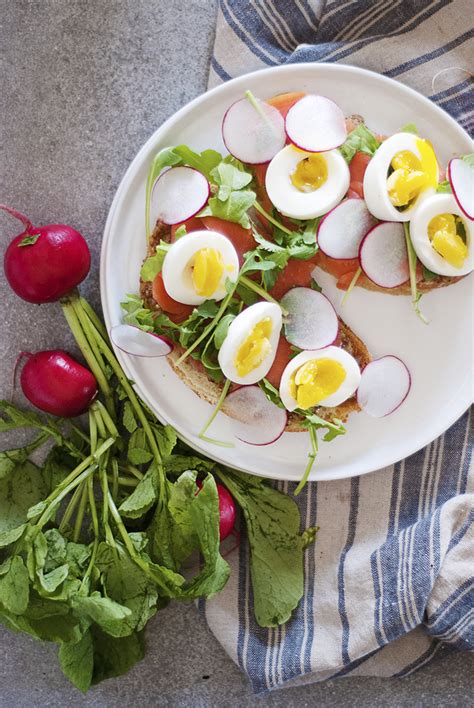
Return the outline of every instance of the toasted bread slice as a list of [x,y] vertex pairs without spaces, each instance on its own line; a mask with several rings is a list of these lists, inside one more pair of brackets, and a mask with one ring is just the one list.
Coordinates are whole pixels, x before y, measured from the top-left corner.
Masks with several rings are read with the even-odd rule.
[[[221,393],[223,384],[217,383],[209,378],[205,369],[200,362],[190,357],[177,366],[176,362],[185,350],[176,344],[173,351],[168,357],[169,363],[177,374],[198,396],[212,405],[216,404]],[[340,319],[340,338],[341,346],[349,352],[358,362],[361,369],[369,362],[371,358],[367,348],[360,338]],[[351,413],[360,410],[355,395],[335,408],[319,407],[314,409],[315,414],[328,421],[338,419],[345,422]],[[153,255],[160,240],[169,241],[170,237],[170,228],[162,223],[158,222],[150,238],[147,256]],[[152,295],[152,283],[140,280],[140,294],[146,308],[158,314],[161,310]],[[304,430],[301,416],[291,413],[289,417],[286,429],[289,432],[299,432]],[[222,410],[226,413],[224,404]]]

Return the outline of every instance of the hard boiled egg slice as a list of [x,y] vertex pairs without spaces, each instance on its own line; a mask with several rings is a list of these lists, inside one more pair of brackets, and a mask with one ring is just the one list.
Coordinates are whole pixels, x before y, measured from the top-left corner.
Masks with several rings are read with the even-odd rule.
[[318,153],[305,152],[289,144],[273,158],[268,167],[266,175],[266,190],[273,205],[283,214],[292,218],[305,220],[315,218],[326,213],[340,202],[348,190],[350,178],[348,166],[338,150]]
[[162,272],[164,285],[168,294],[178,302],[190,305],[198,305],[209,299],[220,300],[224,298],[226,294],[225,282],[228,278],[232,283],[237,280],[239,269],[238,255],[231,241],[221,234],[206,230],[200,230],[183,236],[173,243],[166,255],[163,264]]
[[235,383],[247,385],[256,383],[265,377],[272,365],[276,354],[282,322],[281,308],[276,304],[265,302],[259,302],[243,310],[230,324],[227,335],[219,351],[218,360],[221,369],[226,377]]
[[453,195],[449,194],[435,194],[425,199],[413,215],[410,225],[410,234],[413,246],[420,261],[430,270],[440,275],[449,276],[459,276],[464,275],[474,270],[474,222],[468,219],[461,211]]
[[304,351],[300,353],[289,362],[282,375],[280,386],[280,397],[287,410],[292,411],[298,408],[305,410],[317,406],[332,407],[337,406],[352,396],[358,387],[361,376],[360,368],[356,360],[346,351],[336,346],[330,346],[317,351]]
[[430,143],[411,133],[396,133],[382,143],[368,164],[363,181],[364,198],[370,212],[378,219],[401,222],[410,220],[421,199],[434,192],[438,183],[439,172],[435,153]]

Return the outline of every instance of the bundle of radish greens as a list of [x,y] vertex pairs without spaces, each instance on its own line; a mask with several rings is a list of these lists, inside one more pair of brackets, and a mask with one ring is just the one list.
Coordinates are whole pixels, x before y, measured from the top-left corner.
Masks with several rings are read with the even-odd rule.
[[[303,550],[315,537],[314,527],[300,534],[300,516],[295,502],[259,479],[222,467],[195,454],[139,400],[112,351],[104,324],[76,288],[90,270],[90,252],[81,234],[65,224],[34,227],[26,217],[0,204],[0,208],[22,221],[24,229],[9,245],[4,258],[5,274],[11,287],[21,298],[36,304],[59,301],[86,365],[60,350],[20,354],[26,361],[19,377],[24,394],[42,413],[20,409],[5,400],[0,404],[0,433],[25,428],[35,432],[27,446],[0,452],[0,620],[6,627],[58,645],[60,668],[82,692],[101,680],[124,673],[145,655],[144,630],[149,620],[171,600],[207,599],[222,589],[229,577],[230,567],[221,553],[221,541],[234,532],[237,505],[246,524],[256,620],[264,628],[286,623],[303,594]],[[45,446],[41,466],[29,459]],[[193,556],[198,558],[193,575],[189,572]]]

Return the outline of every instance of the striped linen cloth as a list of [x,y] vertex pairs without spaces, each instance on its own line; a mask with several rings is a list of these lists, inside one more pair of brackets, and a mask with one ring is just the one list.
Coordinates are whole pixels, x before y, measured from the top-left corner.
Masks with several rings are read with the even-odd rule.
[[[472,461],[473,418],[471,409],[440,438],[406,460],[361,478],[309,484],[298,498],[303,526],[320,525],[316,542],[305,554],[305,594],[288,625],[268,630],[258,627],[253,616],[247,544],[244,536],[240,549],[229,557],[233,573],[224,591],[200,606],[211,629],[231,657],[249,677],[256,693],[282,686],[305,683],[349,675],[406,676],[428,662],[442,645],[465,650],[474,649],[474,477]],[[467,68],[474,53],[472,30],[467,31],[473,0],[449,2],[442,0],[382,0],[377,2],[298,0],[220,0],[215,46],[211,64],[210,86],[255,69],[289,62],[316,61],[339,61],[369,68],[398,79],[423,92],[454,116],[467,129],[474,130],[473,82],[469,72],[458,69],[443,73],[432,90],[432,76],[449,67]],[[278,487],[291,494],[295,485],[281,482]]]

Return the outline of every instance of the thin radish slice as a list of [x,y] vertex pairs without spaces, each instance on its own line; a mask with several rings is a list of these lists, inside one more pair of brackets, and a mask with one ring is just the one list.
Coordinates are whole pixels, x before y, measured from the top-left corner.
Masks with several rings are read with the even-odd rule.
[[357,400],[360,407],[369,415],[377,418],[386,416],[395,411],[404,402],[411,388],[411,377],[408,369],[402,360],[392,355],[387,355],[369,363],[363,370],[357,393]]
[[222,410],[225,414],[234,418],[234,435],[240,440],[251,445],[262,446],[271,444],[280,438],[286,427],[288,416],[286,410],[278,407],[268,399],[260,388],[256,385],[243,387],[229,394],[225,400]]
[[307,95],[295,103],[287,113],[285,124],[286,133],[290,141],[300,149],[311,152],[318,152],[327,151],[338,147],[346,140],[347,132],[345,118],[341,109],[331,100],[323,96],[315,95]]
[[360,243],[369,230],[376,224],[376,220],[368,210],[364,201],[357,198],[349,198],[342,202],[331,210],[320,222],[317,236],[319,247],[324,254],[335,259],[352,259],[358,257]]
[[409,280],[409,270],[408,257],[404,232],[403,224],[399,222],[383,222],[372,228],[366,235],[360,244],[359,255],[360,264],[365,275],[377,285],[389,289],[402,285]]
[[153,333],[147,332],[135,326],[125,324],[121,324],[112,328],[110,332],[110,337],[113,344],[126,353],[132,355],[142,357],[159,357],[168,355],[173,349],[173,343],[169,340]]
[[284,147],[286,140],[284,121],[279,111],[266,103],[252,97],[252,99],[244,98],[231,105],[224,116],[222,127],[222,136],[226,147],[230,154],[243,162],[251,164],[258,164],[268,162]]
[[303,350],[315,350],[329,346],[337,339],[339,330],[339,321],[335,310],[328,298],[321,293],[306,287],[295,287],[287,292],[281,300],[281,306],[288,313],[284,320],[285,335],[287,340],[292,344]]
[[183,166],[178,166],[165,171],[159,176],[152,190],[151,203],[151,212],[153,220],[159,219],[170,226],[191,218],[203,208],[209,198],[210,188],[208,181],[204,175],[194,168]]
[[447,176],[451,186],[453,194],[460,209],[470,220],[474,220],[474,165],[470,164],[461,158],[452,158],[448,165]]

